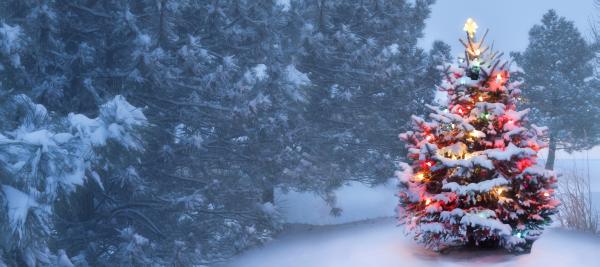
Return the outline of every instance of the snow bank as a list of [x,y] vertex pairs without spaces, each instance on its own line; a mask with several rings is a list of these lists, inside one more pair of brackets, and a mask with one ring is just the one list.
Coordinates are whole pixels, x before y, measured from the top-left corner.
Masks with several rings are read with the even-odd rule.
[[533,246],[531,254],[516,256],[500,250],[494,251],[487,250],[452,252],[446,256],[428,251],[418,246],[403,234],[403,229],[395,226],[394,219],[388,219],[347,225],[315,227],[307,227],[283,234],[279,239],[259,248],[247,252],[230,262],[213,267],[327,267],[374,267],[442,267],[465,266],[508,267],[550,267],[598,266],[597,254],[600,249],[600,238],[558,229],[547,230]]

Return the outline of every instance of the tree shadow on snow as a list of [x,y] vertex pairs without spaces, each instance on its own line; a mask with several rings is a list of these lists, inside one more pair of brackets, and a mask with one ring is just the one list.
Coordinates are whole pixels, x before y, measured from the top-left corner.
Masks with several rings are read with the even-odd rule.
[[433,252],[422,247],[418,247],[413,251],[414,257],[425,261],[436,262],[468,262],[475,265],[482,264],[482,266],[487,266],[484,264],[493,264],[513,261],[519,256],[500,248],[479,248],[463,247],[450,250],[443,253]]

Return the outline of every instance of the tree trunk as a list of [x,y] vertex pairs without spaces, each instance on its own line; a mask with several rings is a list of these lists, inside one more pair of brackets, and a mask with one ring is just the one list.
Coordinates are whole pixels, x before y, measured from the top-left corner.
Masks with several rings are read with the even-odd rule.
[[262,203],[266,203],[269,202],[273,204],[275,204],[274,201],[274,187],[270,187],[263,189],[262,196]]
[[555,158],[557,143],[556,144],[556,140],[551,134],[549,142],[549,147],[547,159],[545,167],[548,170],[553,170],[554,168]]
[[320,7],[319,14],[319,29],[320,31],[324,31],[325,27],[324,29],[324,16],[325,0],[321,0],[319,6]]
[[167,32],[166,25],[166,17],[167,7],[166,9],[167,0],[161,0],[160,5],[159,15],[159,19],[158,46],[161,47],[165,47],[166,44],[168,40],[167,36]]

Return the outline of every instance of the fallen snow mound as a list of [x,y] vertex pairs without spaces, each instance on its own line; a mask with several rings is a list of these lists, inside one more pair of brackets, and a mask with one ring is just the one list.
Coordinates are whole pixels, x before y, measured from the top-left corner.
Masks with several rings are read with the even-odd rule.
[[247,252],[229,262],[218,266],[223,267],[405,267],[487,266],[502,267],[516,266],[529,267],[552,267],[600,266],[600,238],[557,228],[547,230],[534,245],[530,254],[516,256],[500,250],[493,250],[452,252],[447,255],[440,255],[421,248],[404,235],[402,227],[396,227],[394,219],[380,219],[342,225],[318,226],[300,225],[292,226],[275,240],[262,247]]

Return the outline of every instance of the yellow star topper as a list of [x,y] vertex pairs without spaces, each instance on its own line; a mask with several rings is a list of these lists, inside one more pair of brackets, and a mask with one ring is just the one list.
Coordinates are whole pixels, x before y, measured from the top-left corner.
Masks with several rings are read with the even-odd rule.
[[478,26],[475,21],[471,18],[468,18],[464,26],[463,30],[467,32],[468,33],[470,38],[473,38]]

